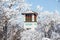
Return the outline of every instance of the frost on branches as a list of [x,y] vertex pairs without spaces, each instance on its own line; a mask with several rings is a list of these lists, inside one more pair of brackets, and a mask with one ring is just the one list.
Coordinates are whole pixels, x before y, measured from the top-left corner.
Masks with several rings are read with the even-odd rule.
[[36,31],[27,30],[22,32],[21,33],[21,40],[42,40],[43,36],[44,38],[44,33],[40,32],[42,33],[40,33]]
[[[21,15],[20,17],[23,6],[24,8],[24,0],[19,1],[21,0],[0,0],[0,30],[2,31],[3,31],[2,34],[2,39],[5,40],[19,40],[20,38],[19,34],[20,36],[20,31],[21,33],[24,29],[23,28],[22,20],[21,19]],[[13,8],[16,4],[17,6],[15,9]],[[23,5],[22,7],[19,6]],[[19,5],[17,5],[18,2]],[[19,22],[19,20],[20,20],[20,21]],[[1,35],[0,34],[0,36],[1,36]],[[17,38],[17,36],[18,36],[18,37]],[[0,39],[1,39],[1,38],[0,37]],[[3,29],[3,30],[2,30],[2,29]]]
[[35,27],[35,31],[29,30],[24,30],[23,23],[24,23],[23,20],[21,13],[28,10],[32,10],[31,9],[30,7],[33,5],[25,3],[25,0],[0,0],[0,40],[3,40],[1,39],[6,40],[60,40],[60,15],[58,11],[51,12],[47,11],[40,12],[44,9],[42,7],[38,5],[37,7],[38,13],[38,17],[37,20],[38,18],[37,24],[38,24],[36,28]]
[[59,21],[60,17],[60,16],[56,11],[51,14],[49,13],[51,12],[46,12],[48,11],[41,13],[40,14],[38,17],[39,18],[37,23],[38,25],[35,31],[27,30],[26,30],[22,32],[21,33],[21,40],[60,40],[60,29],[59,31],[60,27],[60,19]]

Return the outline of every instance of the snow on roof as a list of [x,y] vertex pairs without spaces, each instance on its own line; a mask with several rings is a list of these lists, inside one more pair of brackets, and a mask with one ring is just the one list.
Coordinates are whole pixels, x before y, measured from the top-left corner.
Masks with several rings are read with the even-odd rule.
[[32,11],[26,11],[23,13],[35,13]]
[[31,11],[26,11],[22,13],[23,15],[26,14],[39,14],[37,12]]

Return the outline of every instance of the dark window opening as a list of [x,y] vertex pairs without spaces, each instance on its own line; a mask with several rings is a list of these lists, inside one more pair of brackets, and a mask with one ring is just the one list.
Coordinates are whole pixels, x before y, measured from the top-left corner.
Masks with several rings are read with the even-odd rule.
[[26,14],[26,18],[25,21],[28,22],[32,22],[32,15],[30,14]]

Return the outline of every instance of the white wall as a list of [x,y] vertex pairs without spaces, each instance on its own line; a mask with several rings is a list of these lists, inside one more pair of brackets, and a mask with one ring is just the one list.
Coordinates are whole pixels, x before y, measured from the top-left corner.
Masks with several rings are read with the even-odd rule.
[[25,22],[24,25],[25,30],[27,28],[31,28],[33,31],[37,26],[37,22]]

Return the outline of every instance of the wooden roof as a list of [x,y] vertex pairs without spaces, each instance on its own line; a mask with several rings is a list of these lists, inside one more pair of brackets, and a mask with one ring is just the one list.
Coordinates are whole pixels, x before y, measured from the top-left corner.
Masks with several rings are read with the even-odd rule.
[[25,11],[27,12],[23,12],[22,15],[29,14],[33,14],[38,15],[38,13],[33,11]]

